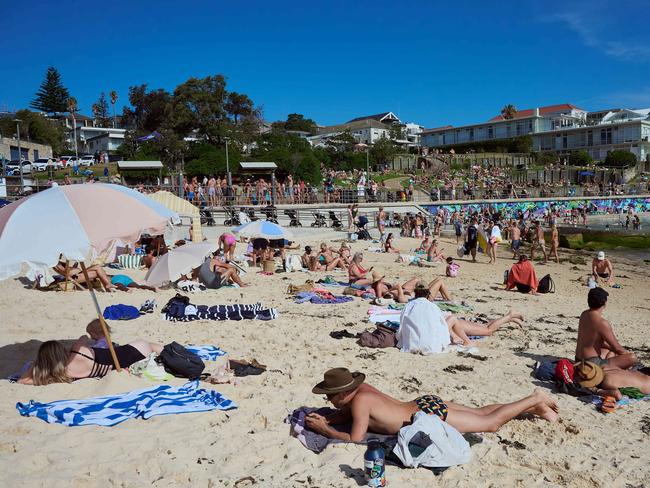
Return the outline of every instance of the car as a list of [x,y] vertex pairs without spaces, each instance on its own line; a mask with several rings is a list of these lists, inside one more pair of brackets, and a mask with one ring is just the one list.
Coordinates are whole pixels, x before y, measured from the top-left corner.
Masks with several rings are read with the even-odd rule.
[[63,166],[61,167],[65,168],[72,167],[77,159],[77,157],[73,156],[64,155],[59,158]]
[[42,172],[48,171],[48,169],[52,168],[54,169],[56,165],[54,161],[50,158],[39,158],[33,162],[32,167],[35,171]]
[[22,174],[31,174],[32,170],[32,164],[29,160],[24,160],[20,163],[16,160],[12,160],[6,167],[6,174],[9,175],[17,176],[21,174],[20,169],[21,164],[22,166]]
[[80,165],[83,166],[91,166],[95,165],[95,160],[93,155],[85,155],[80,158]]

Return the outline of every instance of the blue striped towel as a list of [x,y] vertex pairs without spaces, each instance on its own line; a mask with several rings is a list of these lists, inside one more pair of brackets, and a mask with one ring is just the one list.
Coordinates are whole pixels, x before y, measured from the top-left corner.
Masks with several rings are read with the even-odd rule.
[[36,402],[32,400],[28,404],[17,403],[16,407],[21,415],[37,417],[49,423],[57,423],[69,426],[93,425],[112,426],[133,418],[147,419],[154,416],[160,415],[233,409],[237,407],[233,402],[216,391],[199,388],[199,381],[193,381],[180,386],[160,385],[116,395],[75,400],[64,400],[47,403]]
[[185,346],[187,350],[195,354],[205,361],[215,361],[219,357],[223,356],[227,354],[225,351],[221,350],[217,347],[212,345],[191,345],[189,346]]

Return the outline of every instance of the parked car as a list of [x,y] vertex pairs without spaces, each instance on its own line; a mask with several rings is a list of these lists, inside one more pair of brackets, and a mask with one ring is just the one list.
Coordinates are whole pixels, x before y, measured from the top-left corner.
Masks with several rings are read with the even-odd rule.
[[75,156],[71,156],[65,155],[59,158],[62,164],[62,167],[65,168],[72,167],[77,159]]
[[80,158],[80,165],[83,166],[91,166],[95,165],[95,160],[93,155],[85,155]]
[[20,175],[20,165],[22,165],[22,171],[23,175],[26,174],[31,174],[32,170],[32,164],[29,160],[24,160],[20,163],[16,160],[12,160],[6,167],[6,175]]
[[35,160],[32,165],[32,169],[39,172],[43,172],[47,171],[50,167],[55,169],[55,163],[52,159],[48,158],[40,158]]

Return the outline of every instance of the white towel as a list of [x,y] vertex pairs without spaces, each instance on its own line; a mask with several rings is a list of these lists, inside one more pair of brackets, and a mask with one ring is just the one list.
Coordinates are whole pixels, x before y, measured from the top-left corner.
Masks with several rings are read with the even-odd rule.
[[419,298],[409,302],[403,310],[400,319],[400,328],[397,333],[397,345],[402,352],[407,352],[427,354],[443,352],[444,348],[450,345],[451,341],[448,327],[442,312],[436,305],[425,298]]

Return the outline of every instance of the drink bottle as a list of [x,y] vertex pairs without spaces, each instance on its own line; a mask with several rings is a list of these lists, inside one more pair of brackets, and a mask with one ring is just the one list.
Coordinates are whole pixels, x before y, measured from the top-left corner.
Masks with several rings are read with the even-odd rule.
[[377,438],[370,438],[367,445],[367,449],[364,455],[364,463],[366,479],[368,487],[386,487],[385,466],[385,453],[381,444]]

